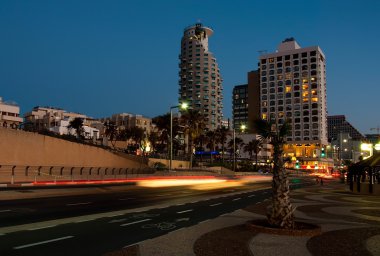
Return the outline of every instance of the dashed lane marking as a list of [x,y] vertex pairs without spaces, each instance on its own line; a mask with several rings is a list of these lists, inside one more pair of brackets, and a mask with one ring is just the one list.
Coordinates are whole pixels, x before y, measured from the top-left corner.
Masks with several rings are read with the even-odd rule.
[[143,222],[149,221],[152,219],[143,219],[145,220],[141,220],[129,223],[122,224],[119,226],[126,226],[135,224]]
[[210,206],[212,207],[223,204],[221,203],[214,203],[216,204],[211,204]]
[[256,196],[254,195],[249,195],[248,197],[250,198]]
[[14,247],[13,249],[17,250],[19,249],[28,248],[26,247],[31,247],[43,244],[45,244],[49,243],[63,240],[72,238],[75,236],[64,236],[66,237],[62,237],[54,239],[43,241],[35,243],[23,245]]
[[231,201],[236,201],[242,199],[240,198],[236,198]]
[[5,210],[0,210],[0,213],[5,212],[9,212],[13,210],[7,209]]
[[188,209],[190,210],[186,210],[177,212],[179,214],[193,211],[193,209]]

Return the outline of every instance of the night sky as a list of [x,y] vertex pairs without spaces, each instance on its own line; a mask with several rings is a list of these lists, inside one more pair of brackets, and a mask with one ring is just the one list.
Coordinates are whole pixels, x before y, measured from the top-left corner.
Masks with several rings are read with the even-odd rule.
[[247,72],[256,69],[260,50],[275,51],[279,43],[286,38],[293,36],[302,47],[318,45],[326,55],[327,65],[327,98],[329,115],[344,114],[351,123],[363,133],[369,133],[371,128],[380,125],[379,97],[380,93],[379,79],[380,41],[380,1],[371,0],[359,1],[304,1],[177,1],[126,1],[36,0],[30,1],[0,0],[0,95],[4,100],[18,102],[22,113],[29,111],[35,106],[53,106],[95,117],[102,117],[124,112],[152,117],[169,112],[169,107],[178,104],[178,81],[180,42],[185,27],[200,21],[214,30],[214,34],[209,40],[210,49],[216,56],[224,82],[224,114],[227,119],[231,117],[232,86],[246,83]]

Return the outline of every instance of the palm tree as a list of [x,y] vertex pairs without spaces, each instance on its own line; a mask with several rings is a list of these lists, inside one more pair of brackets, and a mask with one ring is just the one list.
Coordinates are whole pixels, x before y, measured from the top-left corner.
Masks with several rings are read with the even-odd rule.
[[281,125],[278,125],[277,122],[263,120],[259,119],[254,122],[254,125],[261,139],[269,142],[273,147],[273,164],[272,197],[272,203],[267,209],[267,216],[269,224],[273,226],[286,229],[290,229],[294,228],[294,215],[293,213],[295,209],[290,202],[289,190],[289,184],[282,156],[283,154],[283,147],[286,142],[285,139],[290,130],[288,121]]
[[250,159],[252,159],[252,156],[254,152],[255,154],[255,161],[256,165],[255,166],[255,170],[257,170],[258,160],[258,155],[262,148],[262,144],[263,144],[261,140],[253,139],[244,146],[244,151],[249,153]]
[[[159,146],[161,150],[161,151],[165,151],[165,148],[167,148],[170,143],[170,113],[169,113],[155,117],[152,119],[152,123],[155,124],[157,129],[159,133],[159,136],[157,146],[157,150]],[[179,131],[178,118],[173,118],[173,139],[177,136]],[[173,143],[173,148],[177,145],[180,143],[174,143],[177,141],[173,140],[174,144]],[[169,150],[166,150],[166,151],[169,156]]]
[[[243,148],[244,142],[240,137],[235,137],[235,142],[233,138],[228,142],[228,146],[230,151],[230,158],[232,158],[233,154],[237,154],[238,151],[239,153],[242,146]],[[235,147],[234,149],[234,145],[235,143]]]
[[215,151],[215,148],[218,138],[217,139],[218,133],[215,131],[210,131],[212,130],[208,131],[207,130],[206,136],[207,140],[207,144],[206,147],[210,149],[210,161],[212,164],[213,160],[212,152]]
[[116,141],[118,137],[120,137],[119,133],[118,135],[118,130],[115,123],[111,121],[107,120],[104,124],[105,130],[105,136],[110,140],[113,147],[115,147]]
[[226,144],[229,132],[228,128],[224,127],[221,127],[216,130],[217,136],[217,142],[222,145],[222,163],[224,163],[224,158],[225,144]]
[[189,141],[188,142],[188,151],[190,155],[190,162],[192,162],[192,157],[194,145],[194,141],[203,133],[205,128],[205,124],[204,117],[199,111],[190,109],[185,112],[181,117],[182,120],[185,126],[185,132],[187,133]]
[[68,129],[73,129],[77,132],[76,133],[78,140],[81,136],[82,137],[84,129],[83,128],[83,119],[78,117],[77,117],[72,120],[71,120],[69,124]]

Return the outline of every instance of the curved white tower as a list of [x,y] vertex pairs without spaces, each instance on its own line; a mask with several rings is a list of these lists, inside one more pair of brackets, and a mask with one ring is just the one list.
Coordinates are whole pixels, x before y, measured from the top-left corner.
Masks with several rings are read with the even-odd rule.
[[213,30],[198,23],[193,26],[187,27],[184,32],[181,42],[181,53],[179,56],[180,60],[179,85],[179,98],[180,102],[186,101],[192,109],[197,110],[204,115],[206,124],[208,129],[213,130],[221,126],[223,115],[222,110],[223,106],[222,102],[223,98],[222,93],[222,80],[216,59],[209,50],[208,37],[213,34]]

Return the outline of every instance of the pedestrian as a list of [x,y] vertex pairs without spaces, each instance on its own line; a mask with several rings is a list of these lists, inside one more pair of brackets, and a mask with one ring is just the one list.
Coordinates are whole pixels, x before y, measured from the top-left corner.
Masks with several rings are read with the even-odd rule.
[[323,179],[321,177],[320,182],[321,187],[323,184]]

